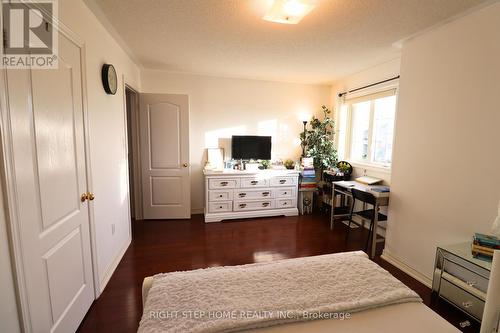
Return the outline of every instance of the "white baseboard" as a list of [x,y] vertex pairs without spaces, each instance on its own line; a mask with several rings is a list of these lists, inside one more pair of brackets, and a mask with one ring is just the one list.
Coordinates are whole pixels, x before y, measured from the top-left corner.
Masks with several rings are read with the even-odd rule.
[[204,209],[202,208],[193,208],[192,207],[191,212],[192,215],[197,214],[202,214],[204,213]]
[[432,289],[432,279],[414,269],[405,263],[399,258],[393,255],[388,251],[384,248],[381,258],[399,269],[431,289]]
[[131,237],[129,237],[122,248],[109,267],[105,274],[102,278],[99,283],[99,294],[98,298],[101,295],[110,279],[124,255],[126,251],[131,243]]

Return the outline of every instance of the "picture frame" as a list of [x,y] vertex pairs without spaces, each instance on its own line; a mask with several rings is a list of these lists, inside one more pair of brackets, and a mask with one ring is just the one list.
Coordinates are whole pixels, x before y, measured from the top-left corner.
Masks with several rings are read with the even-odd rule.
[[207,160],[209,164],[213,170],[223,170],[224,168],[224,149],[222,148],[207,148]]

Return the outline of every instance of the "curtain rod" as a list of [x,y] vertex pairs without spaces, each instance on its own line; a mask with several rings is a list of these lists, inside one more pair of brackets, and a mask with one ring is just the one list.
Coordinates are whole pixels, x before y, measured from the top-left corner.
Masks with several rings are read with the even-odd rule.
[[368,88],[374,86],[391,81],[395,80],[400,78],[400,75],[393,77],[388,79],[371,84],[361,87],[351,90],[343,92],[338,94],[339,99],[340,98],[345,95],[349,93],[355,92],[360,90]]

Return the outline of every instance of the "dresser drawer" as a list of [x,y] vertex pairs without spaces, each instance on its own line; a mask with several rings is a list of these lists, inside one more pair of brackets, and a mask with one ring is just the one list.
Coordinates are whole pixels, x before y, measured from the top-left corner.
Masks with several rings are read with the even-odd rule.
[[296,178],[294,177],[288,177],[284,176],[286,177],[275,177],[271,178],[270,185],[273,186],[288,186],[295,185],[296,183]]
[[231,190],[212,190],[214,191],[209,191],[209,201],[224,201],[233,200],[233,191]]
[[227,201],[225,202],[213,202],[209,203],[209,211],[210,213],[225,212],[231,212],[232,210],[232,206],[233,202],[231,201]]
[[294,192],[295,192],[293,188],[281,188],[273,190],[275,194],[275,198],[293,198],[294,196]]
[[488,283],[489,279],[484,276],[489,276],[489,272],[476,266],[473,264],[465,260],[446,251],[442,251],[442,255],[444,256],[444,271],[452,275],[468,284],[470,286],[480,290],[480,291],[485,292],[487,291]]
[[252,190],[247,190],[241,189],[243,190],[236,190],[234,193],[234,199],[266,199],[271,198],[273,197],[273,193],[270,189]]
[[262,210],[275,208],[275,204],[274,200],[264,200],[242,201],[236,201],[235,199],[234,206],[234,211],[239,211],[258,210]]
[[440,295],[449,301],[454,304],[465,312],[480,320],[481,320],[484,308],[484,302],[473,295],[453,284],[445,279],[441,279]]
[[276,201],[276,208],[290,208],[295,207],[294,200],[292,199],[279,199],[277,200]]
[[249,188],[264,187],[268,187],[269,185],[269,179],[265,179],[247,178],[242,178],[240,182],[241,186],[239,187],[244,188]]
[[209,189],[229,189],[238,188],[240,183],[240,179],[209,179]]

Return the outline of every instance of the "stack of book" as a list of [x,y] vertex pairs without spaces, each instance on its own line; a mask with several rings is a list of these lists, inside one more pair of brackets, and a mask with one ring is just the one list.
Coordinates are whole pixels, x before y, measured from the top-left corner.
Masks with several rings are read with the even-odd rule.
[[309,189],[313,190],[316,189],[316,175],[315,170],[313,164],[313,159],[311,158],[303,158],[302,161],[301,166],[300,181],[299,188],[302,189]]
[[497,237],[483,234],[475,233],[473,238],[472,251],[472,255],[477,258],[482,259],[488,260],[492,260],[494,250],[500,250],[500,241]]

